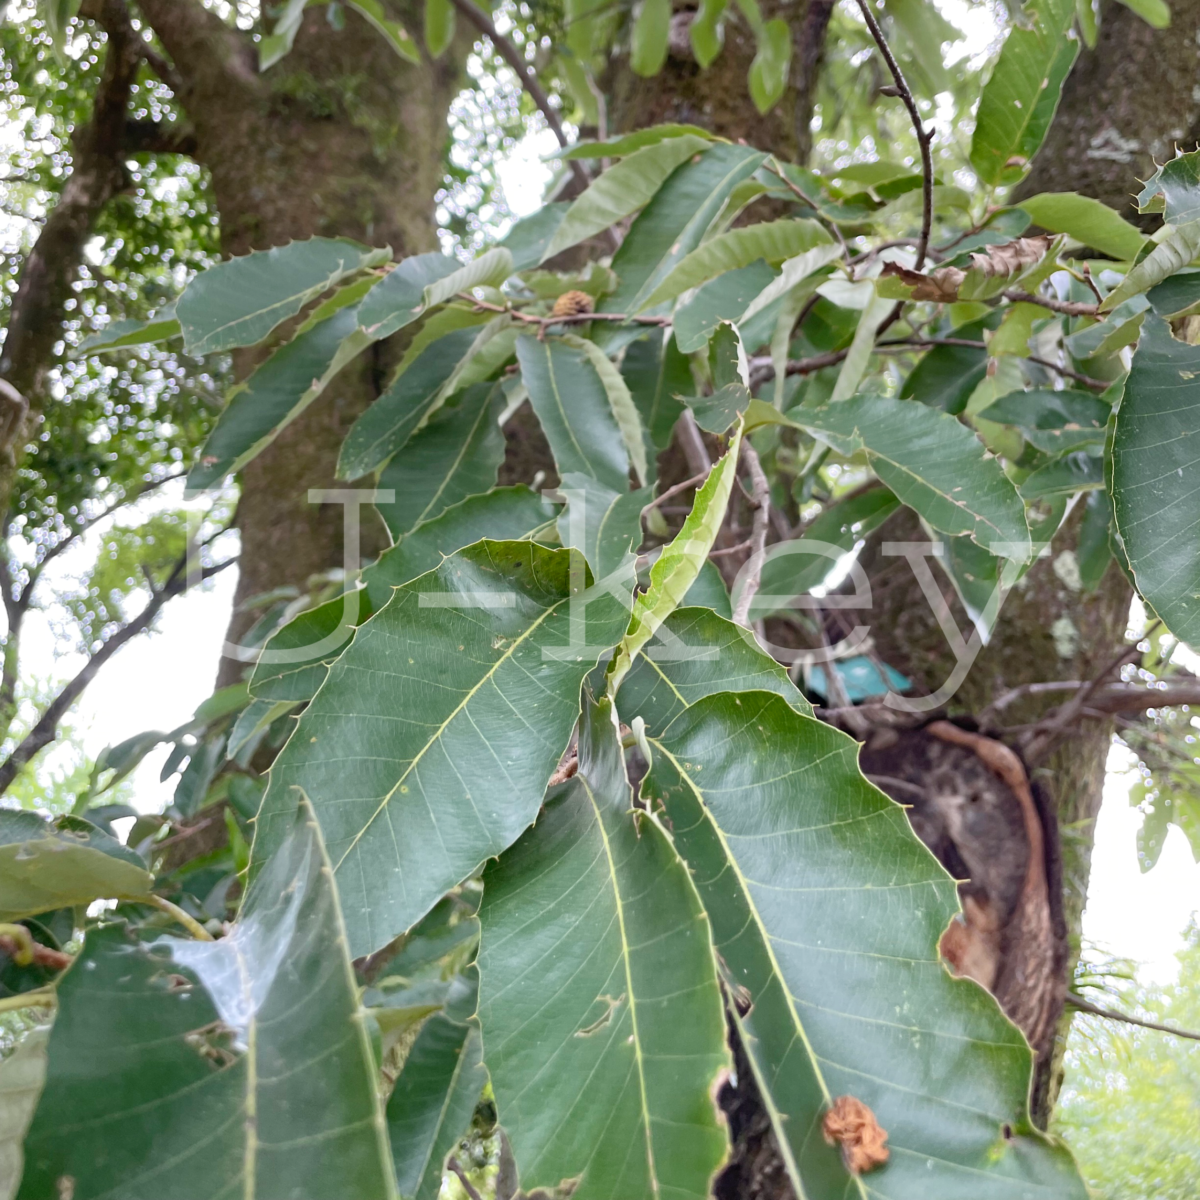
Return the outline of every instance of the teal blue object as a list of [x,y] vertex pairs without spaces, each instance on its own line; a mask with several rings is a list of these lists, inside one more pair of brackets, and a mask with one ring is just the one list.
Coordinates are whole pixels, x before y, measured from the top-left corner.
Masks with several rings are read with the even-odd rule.
[[[904,692],[912,687],[912,681],[885,663],[886,683],[875,663],[865,656],[854,656],[834,663],[850,701],[855,703],[885,695],[890,691]],[[808,690],[822,699],[827,699],[828,691],[824,666],[814,666],[808,673],[805,683]]]

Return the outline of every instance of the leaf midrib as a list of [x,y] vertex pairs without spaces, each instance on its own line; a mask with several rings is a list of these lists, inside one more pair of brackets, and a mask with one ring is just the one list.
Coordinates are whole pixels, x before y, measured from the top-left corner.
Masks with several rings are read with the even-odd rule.
[[[808,1056],[811,1068],[827,1105],[832,1105],[832,1096],[820,1066],[821,1060],[808,1038],[807,1031],[796,1010],[794,1000],[776,956],[773,944],[765,928],[745,876],[730,849],[724,833],[705,802],[703,794],[675,756],[655,737],[649,741],[671,763],[680,779],[686,783],[719,842],[748,907],[773,971],[785,996],[795,1032]],[[804,1185],[787,1138],[781,1135],[777,1139],[780,1151],[788,1165],[792,1180],[803,1197]],[[850,1177],[861,1200],[867,1200],[868,1192],[861,1179],[855,1175]],[[769,1088],[759,1087],[773,1114],[779,1112],[768,1098]],[[758,1074],[753,1055],[748,1055],[753,1071]],[[782,1131],[784,1123],[781,1119],[777,1128]]]

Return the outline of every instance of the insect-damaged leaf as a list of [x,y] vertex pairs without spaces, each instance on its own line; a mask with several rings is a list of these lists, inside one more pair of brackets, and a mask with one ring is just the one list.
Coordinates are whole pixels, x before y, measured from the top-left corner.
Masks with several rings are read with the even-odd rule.
[[[117,1194],[136,1200],[203,1200],[234,1195],[248,1199],[350,1195],[363,1200],[392,1200],[395,1190],[371,1052],[363,1024],[332,879],[311,809],[303,802],[247,896],[239,919],[226,937],[208,943],[163,936],[147,944],[121,923],[90,930],[82,952],[59,986],[59,1009],[49,1043],[46,1085],[27,1140],[22,1200],[62,1197],[64,1176],[78,1198]],[[142,1136],[121,1136],[134,1127]]]
[[[738,1022],[796,1193],[814,1199],[885,1196],[890,1200],[1026,1200],[1034,1194],[1082,1200],[1086,1193],[1067,1152],[1044,1141],[1030,1125],[1025,1108],[1032,1056],[1020,1033],[1002,1016],[993,999],[969,981],[952,979],[938,957],[938,939],[957,907],[954,884],[914,836],[900,808],[865,781],[856,766],[857,745],[844,734],[798,712],[780,696],[745,691],[707,696],[686,709],[650,745],[654,763],[642,791],[653,806],[662,805],[712,924],[715,944],[740,1013]],[[856,1097],[869,1107],[888,1136],[890,1162],[865,1176],[852,1178],[819,1131],[824,1114],[841,1094]]]
[[654,818],[633,812],[622,751],[610,702],[588,703],[581,728],[578,774],[552,796],[536,825],[486,873],[481,917],[480,1018],[499,1117],[510,1139],[525,1192],[577,1178],[575,1199],[666,1196],[703,1200],[725,1151],[725,1136],[714,1106],[712,1088],[727,1059],[720,995],[708,927],[686,869]]
[[302,717],[274,766],[258,822],[253,859],[263,861],[284,831],[294,786],[310,795],[333,861],[354,956],[373,951],[422,917],[443,894],[508,845],[531,823],[577,717],[580,685],[587,671],[620,639],[628,620],[627,601],[608,593],[580,596],[584,563],[568,550],[549,550],[530,542],[482,542],[458,552],[426,574],[397,589],[389,602],[359,630]]

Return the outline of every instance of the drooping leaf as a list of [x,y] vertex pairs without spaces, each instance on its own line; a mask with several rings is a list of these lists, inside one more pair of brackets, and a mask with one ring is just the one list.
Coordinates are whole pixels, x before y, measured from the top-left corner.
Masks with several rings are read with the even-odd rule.
[[588,475],[569,473],[562,478],[559,491],[567,500],[567,508],[557,521],[563,546],[572,546],[583,552],[596,580],[604,580],[614,576],[627,577],[628,587],[634,583],[633,564],[634,553],[642,541],[641,512],[652,496],[649,488],[616,493]]
[[732,230],[714,237],[683,258],[641,304],[642,309],[656,306],[725,273],[749,265],[760,258],[773,266],[817,248],[832,245],[834,240],[818,222],[805,219],[787,219],[758,224]]
[[398,1184],[402,1200],[436,1200],[441,1187],[445,1160],[469,1127],[472,1117],[489,1077],[482,1061],[482,1046],[478,1022],[473,1018],[476,983],[472,972],[470,994],[453,1010],[436,1014],[425,1023],[406,1056],[387,1106],[387,1118]]
[[1030,0],[1012,26],[980,100],[969,157],[981,183],[992,186],[1020,179],[1040,146],[1056,110],[1064,81],[1080,48],[1070,31],[1075,14],[1074,0]]
[[617,290],[604,300],[603,312],[638,312],[642,300],[689,253],[695,249],[736,185],[754,173],[766,159],[766,154],[747,147],[728,144],[711,144],[696,161],[685,163],[669,176],[631,226],[611,264],[620,281]]
[[165,341],[180,335],[181,327],[175,315],[174,305],[168,305],[145,320],[129,319],[113,321],[101,331],[83,340],[73,354],[78,357],[110,350]]
[[792,32],[788,22],[779,17],[765,23],[757,33],[757,49],[748,74],[748,85],[751,98],[759,112],[765,114],[777,103],[786,89],[792,50]]
[[312,0],[286,0],[277,16],[270,34],[263,37],[259,45],[259,71],[266,71],[291,51],[305,11]]
[[[708,696],[685,709],[651,745],[653,764],[642,790],[653,805],[662,805],[712,923],[715,944],[736,995],[738,1023],[797,1196],[886,1196],[893,1200],[957,1200],[965,1194],[990,1200],[1024,1200],[1035,1193],[1082,1200],[1086,1193],[1068,1153],[1037,1135],[1025,1110],[1032,1058],[1025,1041],[981,988],[951,977],[938,957],[938,940],[957,906],[954,884],[915,837],[900,808],[867,783],[856,768],[857,745],[848,736],[798,712],[780,696],[748,692]],[[835,1096],[851,1095],[867,1105],[888,1137],[889,1161],[866,1176],[850,1177],[837,1150],[814,1133]]]
[[670,614],[678,607],[696,579],[711,550],[725,514],[736,473],[742,438],[742,425],[739,421],[730,439],[728,449],[696,493],[692,509],[675,538],[664,548],[651,570],[649,589],[636,596],[632,618],[609,672],[608,694],[614,694],[640,652]]
[[545,549],[530,542],[482,542],[458,552],[409,584],[396,589],[390,601],[355,633],[354,640],[334,665],[274,765],[256,828],[254,860],[261,863],[280,838],[294,786],[309,794],[330,849],[354,956],[373,951],[416,922],[441,896],[506,846],[533,820],[576,718],[580,683],[599,657],[618,642],[628,620],[627,602],[606,592],[593,596],[572,593],[573,551]]
[[1146,291],[1188,265],[1200,254],[1200,219],[1175,228],[1143,259],[1130,269],[1121,283],[1106,296],[1100,307],[1102,311],[1110,311],[1131,297]]
[[725,1151],[725,1137],[711,1093],[728,1060],[716,967],[704,917],[685,867],[654,817],[634,812],[611,701],[587,704],[581,726],[578,774],[551,798],[537,824],[487,872],[481,910],[480,1019],[499,1117],[510,1140],[524,1191],[556,1186],[563,1179],[577,1179],[576,1198],[673,1196],[704,1200]]
[[654,331],[646,338],[635,342],[627,348],[621,366],[621,371],[637,408],[653,451],[662,451],[670,442],[675,423],[684,408],[678,397],[691,391],[693,384],[689,363],[676,344],[675,337]]
[[[995,553],[1024,562],[1030,554],[1029,531],[1020,497],[996,460],[988,456],[983,445],[973,433],[948,414],[919,404],[883,397],[859,396],[838,403],[792,409],[787,418],[847,454],[865,450],[880,478],[902,502],[915,509],[933,528],[952,535],[966,534]],[[774,410],[755,401],[747,421],[772,421]]]
[[521,484],[470,497],[408,533],[363,572],[363,586],[299,614],[273,634],[256,663],[250,683],[251,695],[262,701],[294,703],[310,700],[326,677],[328,667],[345,647],[355,628],[389,601],[393,588],[409,582],[438,565],[442,558],[480,539],[518,540],[555,521],[555,507]]
[[353,272],[388,262],[390,249],[372,249],[346,239],[314,238],[227,260],[193,278],[175,305],[187,353],[200,355],[259,343],[282,322],[296,315],[302,307]]
[[620,371],[595,343],[587,339],[567,334],[562,339],[565,345],[584,352],[599,379],[608,399],[609,407],[618,427],[637,481],[644,485],[649,474],[644,431],[639,410]]
[[1118,0],[1153,28],[1162,29],[1169,27],[1171,20],[1170,8],[1164,0]]
[[414,40],[402,24],[387,14],[380,0],[346,0],[347,6],[358,13],[384,37],[400,57],[416,66],[422,62],[420,52]]
[[729,0],[701,0],[699,7],[689,29],[690,40],[697,63],[703,69],[711,65],[719,53],[723,42],[723,18]]
[[798,711],[810,715],[812,710],[783,668],[761,649],[748,630],[706,608],[680,607],[664,622],[625,678],[617,697],[618,712],[625,723],[642,716],[649,734],[661,733],[684,708],[711,694],[732,690],[759,690],[777,693]]
[[424,0],[424,38],[427,50],[434,59],[438,58],[447,50],[454,38],[456,22],[456,12],[449,0]]
[[890,300],[874,295],[862,309],[857,327],[846,356],[841,365],[831,398],[834,402],[841,402],[854,395],[866,374],[874,348],[879,327],[895,306]]
[[631,41],[630,66],[635,73],[645,76],[652,76],[658,73],[666,59],[672,8],[669,0],[641,0],[634,22]]
[[425,311],[424,294],[427,286],[462,270],[462,263],[439,252],[410,256],[399,263],[373,287],[359,308],[359,320],[365,331],[377,338],[387,337],[418,318]]
[[806,529],[802,537],[773,544],[768,549],[762,566],[759,590],[751,603],[750,618],[753,622],[790,607],[797,598],[805,596],[825,581],[844,555],[853,549],[859,540],[875,529],[897,510],[899,502],[887,488],[875,487],[849,497],[826,508]]
[[690,133],[657,142],[634,151],[604,172],[572,203],[551,239],[542,258],[548,258],[599,233],[617,221],[645,206],[677,167],[710,145],[708,139]]
[[432,520],[446,509],[472,495],[486,492],[495,484],[497,472],[504,459],[504,438],[498,422],[506,401],[501,385],[482,382],[465,389],[440,408],[420,431],[411,437],[380,473],[379,489],[394,491],[395,500],[376,503],[394,540],[422,522]]
[[1151,289],[1147,295],[1150,305],[1159,316],[1167,319],[1183,315],[1191,315],[1200,304],[1200,270],[1190,268],[1179,271]]
[[393,379],[386,390],[355,422],[342,445],[338,465],[339,478],[357,479],[382,466],[406,444],[410,438],[428,419],[454,387],[457,374],[477,347],[499,331],[490,323],[484,327],[470,326],[454,330],[425,347]]
[[1154,316],[1146,320],[1117,415],[1111,453],[1110,493],[1113,499],[1116,525],[1140,592],[1174,635],[1194,646],[1200,642],[1200,491],[1200,394],[1194,380],[1200,376],[1200,349],[1175,340],[1165,322]]
[[235,387],[187,480],[188,489],[200,490],[215,487],[254,458],[318,398],[340,370],[370,344],[370,338],[358,328],[357,310],[350,306],[304,331],[262,363],[245,382]]
[[[147,944],[122,923],[91,930],[79,958],[58,986],[59,1008],[49,1043],[46,1085],[25,1145],[25,1175],[19,1195],[27,1200],[61,1195],[61,1179],[71,1177],[75,1196],[121,1195],[159,1200],[352,1194],[365,1200],[389,1200],[396,1195],[371,1051],[362,1022],[336,894],[312,809],[304,801],[247,896],[233,930],[213,943],[163,936]],[[114,1129],[144,1128],[145,1137],[114,1136]]]
[[629,460],[604,384],[588,352],[554,336],[542,340],[526,335],[517,338],[517,357],[532,406],[547,437],[560,475],[580,473],[592,476],[612,490],[623,491],[627,488]]
[[14,1200],[21,1179],[24,1165],[23,1142],[44,1084],[46,1069],[46,1047],[49,1029],[38,1028],[29,1032],[0,1064],[0,1200]]
[[424,302],[426,309],[430,309],[461,292],[468,292],[477,287],[499,287],[514,270],[511,252],[506,247],[496,246],[467,263],[454,272],[427,283],[424,292]]
[[1073,192],[1041,193],[1021,200],[1021,206],[1036,224],[1053,233],[1061,233],[1114,258],[1133,260],[1145,242],[1145,236],[1137,227],[1126,221],[1110,208],[1096,199]]
[[0,807],[0,921],[9,923],[44,912],[79,905],[86,906],[96,899],[145,897],[154,882],[142,858],[83,818],[66,815],[50,823],[32,812]]

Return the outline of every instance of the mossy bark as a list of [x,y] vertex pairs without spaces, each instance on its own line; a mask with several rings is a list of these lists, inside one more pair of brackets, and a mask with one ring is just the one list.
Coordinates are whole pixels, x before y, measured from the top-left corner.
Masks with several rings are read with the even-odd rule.
[[[195,129],[197,159],[211,172],[224,252],[234,256],[314,236],[346,236],[374,246],[390,245],[396,257],[436,249],[435,196],[442,182],[448,108],[462,81],[462,65],[470,41],[462,38],[438,61],[413,65],[400,60],[382,37],[349,9],[342,29],[331,30],[322,9],[309,10],[290,54],[260,75],[250,43],[189,0],[142,0],[142,9],[171,56],[180,77],[179,98]],[[311,577],[342,565],[342,506],[309,504],[308,489],[333,487],[337,450],[354,419],[379,393],[393,355],[382,345],[344,370],[321,398],[243,471],[236,522],[242,539],[239,578],[228,639],[236,642],[257,616],[243,608],[247,600],[285,586],[304,588]],[[364,551],[378,551],[384,531],[367,515]],[[222,684],[239,678],[245,665],[226,657],[219,672]],[[259,356],[250,350],[234,356],[237,374],[244,377]],[[416,5],[408,15],[409,28],[421,27]]]

